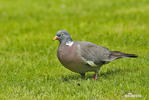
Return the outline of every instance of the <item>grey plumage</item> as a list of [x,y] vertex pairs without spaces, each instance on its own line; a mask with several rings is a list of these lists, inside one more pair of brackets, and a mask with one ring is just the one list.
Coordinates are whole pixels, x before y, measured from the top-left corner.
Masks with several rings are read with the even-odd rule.
[[86,72],[94,71],[92,72],[95,72],[95,76],[94,79],[97,79],[97,74],[101,66],[108,63],[113,60],[116,59],[127,57],[129,57],[133,58],[137,57],[136,55],[132,54],[128,54],[117,51],[111,51],[108,49],[97,45],[89,42],[83,41],[72,41],[72,40],[68,32],[64,31],[58,31],[54,40],[58,40],[60,41],[59,48],[58,47],[57,55],[59,60],[62,64],[63,65],[70,70],[74,72],[80,73],[83,78]]

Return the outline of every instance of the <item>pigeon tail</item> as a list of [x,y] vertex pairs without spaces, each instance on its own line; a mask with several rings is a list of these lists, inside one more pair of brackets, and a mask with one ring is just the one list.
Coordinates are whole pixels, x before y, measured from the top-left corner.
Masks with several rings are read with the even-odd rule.
[[126,57],[133,58],[137,58],[138,56],[134,54],[128,54],[118,51],[112,51],[111,57],[112,56],[113,57],[117,57],[117,59]]

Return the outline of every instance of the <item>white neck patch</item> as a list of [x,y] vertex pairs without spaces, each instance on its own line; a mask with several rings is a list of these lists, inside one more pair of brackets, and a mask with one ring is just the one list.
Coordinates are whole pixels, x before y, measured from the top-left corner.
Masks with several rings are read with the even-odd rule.
[[73,45],[73,41],[70,41],[66,42],[66,45],[71,46]]

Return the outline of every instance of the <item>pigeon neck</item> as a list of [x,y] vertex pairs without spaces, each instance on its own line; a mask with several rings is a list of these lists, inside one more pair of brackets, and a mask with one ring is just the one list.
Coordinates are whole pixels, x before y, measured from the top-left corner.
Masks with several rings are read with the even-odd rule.
[[60,41],[60,46],[62,44],[66,44],[72,42],[72,39],[70,38],[66,38]]

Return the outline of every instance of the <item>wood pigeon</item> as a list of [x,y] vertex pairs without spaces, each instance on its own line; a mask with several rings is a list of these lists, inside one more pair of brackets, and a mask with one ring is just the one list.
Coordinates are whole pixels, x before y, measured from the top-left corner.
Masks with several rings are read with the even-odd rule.
[[129,57],[131,58],[135,58],[138,56],[134,54],[128,54],[118,51],[111,51],[108,49],[97,45],[90,42],[82,41],[73,41],[70,35],[67,31],[61,30],[57,32],[55,38],[54,36],[54,40],[59,40],[59,47],[57,51],[57,56],[62,65],[68,69],[72,71],[80,74],[82,78],[85,78],[85,73],[88,72],[95,72],[94,78],[95,80],[97,79],[97,75],[102,65],[106,64],[113,60],[121,58]]

